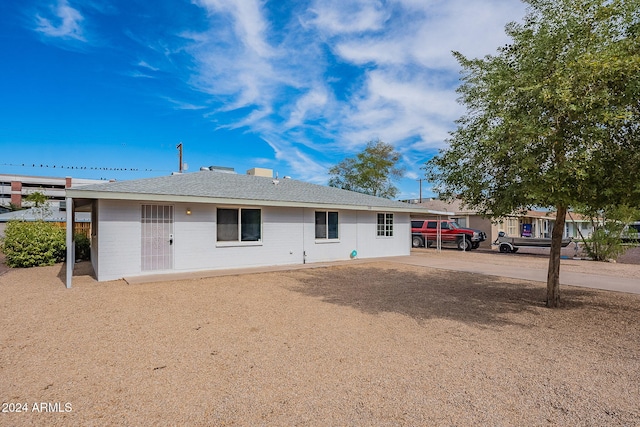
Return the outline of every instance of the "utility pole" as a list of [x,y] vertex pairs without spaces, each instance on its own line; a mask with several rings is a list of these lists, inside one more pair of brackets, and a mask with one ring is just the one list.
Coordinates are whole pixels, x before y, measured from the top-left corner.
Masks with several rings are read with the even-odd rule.
[[422,203],[422,182],[424,179],[425,178],[421,178],[416,180],[419,182],[419,203]]
[[179,173],[183,173],[183,145],[181,141],[176,147],[179,151]]

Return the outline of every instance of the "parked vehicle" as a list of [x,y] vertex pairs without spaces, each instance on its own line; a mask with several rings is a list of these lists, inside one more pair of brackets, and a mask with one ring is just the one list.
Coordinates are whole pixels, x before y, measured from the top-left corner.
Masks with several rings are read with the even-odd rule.
[[[456,244],[459,250],[468,250],[477,249],[482,241],[486,240],[486,234],[481,231],[460,227],[455,221],[447,220],[440,220],[440,238],[442,243]],[[412,220],[412,246],[415,248],[424,246],[429,247],[437,243],[438,237],[438,220]]]
[[[516,253],[520,247],[551,247],[551,239],[549,238],[516,237],[509,237],[506,233],[501,231],[498,235],[498,237],[493,244],[499,246],[499,251],[502,253]],[[572,242],[572,238],[564,238],[562,241],[562,247],[566,247]]]

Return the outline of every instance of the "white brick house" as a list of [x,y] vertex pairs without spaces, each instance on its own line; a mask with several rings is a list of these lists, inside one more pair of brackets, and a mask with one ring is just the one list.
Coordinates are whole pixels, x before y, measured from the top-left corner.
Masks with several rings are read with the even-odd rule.
[[[97,279],[101,281],[148,274],[309,263],[364,258],[409,255],[411,246],[410,214],[432,212],[421,207],[335,188],[317,185],[295,180],[207,171],[130,181],[106,183],[67,189],[67,204],[76,210],[92,212],[92,262]],[[72,263],[67,264],[67,286],[71,287]],[[72,249],[71,238],[68,234],[68,248]],[[67,259],[74,259],[70,251]]]

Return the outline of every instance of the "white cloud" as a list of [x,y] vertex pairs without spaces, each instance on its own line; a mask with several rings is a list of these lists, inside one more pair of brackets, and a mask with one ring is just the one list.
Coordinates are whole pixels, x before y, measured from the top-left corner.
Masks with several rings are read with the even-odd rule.
[[177,100],[169,97],[162,97],[166,100],[171,104],[173,105],[175,109],[180,110],[198,110],[205,109],[206,107],[182,101]]
[[292,169],[294,178],[297,179],[321,184],[326,183],[328,178],[327,173],[329,167],[320,163],[299,149],[293,146],[287,142],[279,141],[275,139],[263,138],[274,151],[276,159],[287,163]]
[[241,1],[227,0],[196,0],[195,3],[206,9],[209,14],[223,13],[231,16],[233,20],[235,33],[246,47],[261,57],[267,57],[272,55],[271,47],[265,41],[263,37],[268,25],[261,13],[264,2],[259,0],[245,0]]
[[[193,57],[196,67],[189,81],[194,88],[211,96],[215,106],[212,116],[222,112],[233,118],[218,124],[226,128],[245,128],[259,135],[271,146],[277,159],[287,163],[298,177],[316,182],[326,182],[328,165],[361,149],[368,141],[378,138],[395,145],[411,169],[418,169],[411,162],[424,162],[424,153],[443,147],[454,122],[463,112],[454,90],[458,77],[458,65],[451,55],[453,49],[471,57],[485,56],[505,42],[504,27],[507,22],[521,18],[525,7],[517,0],[486,0],[471,2],[460,0],[391,0],[387,2],[364,0],[314,0],[306,10],[292,11],[289,22],[269,22],[268,3],[257,0],[239,2],[228,0],[192,0],[207,13],[208,30],[181,35],[189,44],[183,49]],[[348,67],[334,69],[338,61]],[[412,179],[415,173],[410,171],[407,176]]]
[[149,64],[145,61],[142,60],[137,63],[138,68],[139,67],[144,68],[156,72],[154,71],[159,71],[160,69]]
[[75,39],[81,41],[86,41],[83,34],[83,29],[81,25],[84,18],[80,12],[69,5],[66,0],[59,0],[56,6],[51,8],[52,12],[55,17],[51,19],[43,17],[39,15],[36,16],[37,26],[35,30],[47,36],[51,37],[67,39]]
[[312,17],[306,21],[306,25],[312,25],[329,35],[333,35],[351,33],[359,33],[367,31],[374,31],[381,30],[390,15],[389,11],[384,8],[382,2],[369,0],[316,0],[309,9],[310,14]]
[[405,172],[404,178],[411,179],[418,179],[419,177],[417,173],[410,171],[406,171],[408,172]]
[[141,78],[152,79],[155,77],[141,72],[139,71],[132,71],[127,74],[128,76],[135,78]]
[[[322,88],[315,88],[310,91],[299,98],[298,98],[286,124],[285,125],[286,128],[292,128],[303,124],[306,118],[313,113],[317,113],[322,111],[328,102],[328,95],[326,90],[323,86]],[[314,114],[316,117],[318,114]]]
[[504,30],[506,24],[511,21],[520,19],[525,14],[525,7],[520,1],[508,0],[490,0],[471,2],[464,0],[450,0],[427,4],[422,4],[418,6],[424,14],[426,18],[421,24],[413,39],[407,42],[413,57],[424,66],[432,68],[457,69],[457,64],[451,55],[451,51],[459,51],[468,57],[481,57],[487,54],[495,53],[497,47],[505,43],[507,39]]

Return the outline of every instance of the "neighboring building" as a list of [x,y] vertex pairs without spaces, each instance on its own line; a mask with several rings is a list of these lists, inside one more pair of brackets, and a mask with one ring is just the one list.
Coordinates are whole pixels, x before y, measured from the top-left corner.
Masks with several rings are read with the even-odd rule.
[[[527,211],[524,215],[510,216],[503,218],[496,223],[492,225],[492,235],[497,236],[498,231],[505,231],[508,235],[516,237],[530,237],[551,238],[551,234],[555,224],[555,212],[535,211]],[[570,237],[574,239],[589,238],[594,230],[593,224],[591,220],[578,213],[572,212],[568,212],[565,219],[565,228],[563,234],[563,238]]]
[[47,177],[18,175],[0,174],[0,206],[7,207],[12,204],[18,207],[25,207],[24,197],[34,192],[41,192],[48,198],[51,203],[52,207],[56,207],[65,199],[65,188],[69,188],[73,185],[84,185],[100,183],[105,181],[89,179],[82,179],[67,177],[62,178],[56,177]]
[[309,263],[362,258],[409,255],[411,247],[410,214],[436,214],[426,208],[330,187],[316,185],[286,178],[274,179],[271,171],[255,170],[249,175],[205,171],[154,178],[100,184],[66,189],[67,201],[77,210],[92,213],[91,259],[97,279],[101,281],[148,274]]

